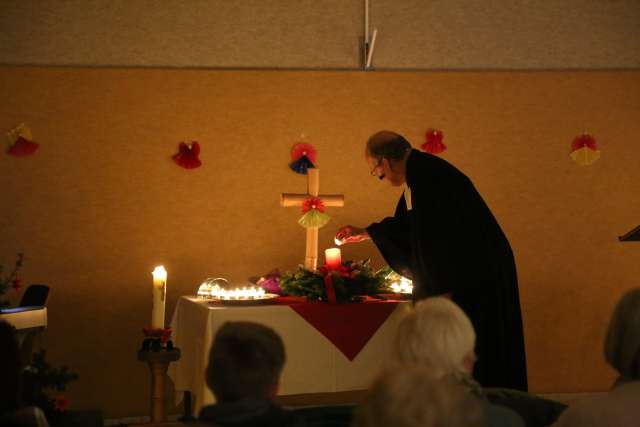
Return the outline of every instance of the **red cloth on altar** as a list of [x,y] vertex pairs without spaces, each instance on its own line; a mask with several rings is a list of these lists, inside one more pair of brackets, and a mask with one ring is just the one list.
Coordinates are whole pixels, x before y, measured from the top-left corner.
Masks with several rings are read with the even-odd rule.
[[395,300],[378,300],[371,298],[359,303],[351,303],[331,304],[320,302],[306,302],[304,298],[287,296],[278,298],[277,303],[287,305],[295,311],[317,330],[334,344],[350,361],[354,359],[388,317],[395,309],[399,301]]

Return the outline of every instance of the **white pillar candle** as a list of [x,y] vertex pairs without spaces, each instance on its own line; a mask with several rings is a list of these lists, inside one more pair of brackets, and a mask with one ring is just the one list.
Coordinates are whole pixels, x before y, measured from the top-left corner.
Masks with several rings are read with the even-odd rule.
[[341,265],[341,252],[339,248],[330,248],[325,250],[325,262],[330,269],[338,269]]
[[164,328],[165,304],[167,272],[163,266],[157,266],[152,273],[153,277],[153,295],[152,318],[152,328]]

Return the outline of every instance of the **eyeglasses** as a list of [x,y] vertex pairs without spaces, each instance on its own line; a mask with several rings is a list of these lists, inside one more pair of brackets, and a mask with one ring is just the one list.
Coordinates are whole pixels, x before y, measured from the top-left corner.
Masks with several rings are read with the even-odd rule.
[[384,157],[380,157],[382,158],[379,158],[377,163],[374,167],[370,172],[370,175],[374,176],[378,176],[378,174],[376,172],[377,170],[381,165],[383,161]]

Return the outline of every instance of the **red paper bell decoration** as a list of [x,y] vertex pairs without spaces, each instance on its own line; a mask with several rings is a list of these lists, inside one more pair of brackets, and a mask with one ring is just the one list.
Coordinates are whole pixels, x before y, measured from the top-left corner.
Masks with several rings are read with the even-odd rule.
[[429,128],[425,134],[426,142],[421,146],[422,150],[428,153],[433,154],[438,154],[446,150],[447,148],[443,142],[443,134],[441,130]]
[[315,168],[317,152],[313,146],[307,143],[296,143],[291,150],[291,161],[288,166],[295,172],[306,175],[309,168]]
[[179,152],[172,157],[176,164],[184,168],[189,169],[200,167],[202,163],[199,158],[200,146],[198,142],[192,141],[191,145],[184,142],[179,143]]
[[592,164],[600,158],[600,149],[599,151],[594,137],[586,133],[585,133],[575,138],[572,143],[570,157],[577,163],[583,166]]
[[31,141],[27,139],[22,136],[18,136],[16,140],[10,147],[7,152],[12,156],[21,157],[25,157],[35,153],[39,147],[38,143]]
[[315,148],[311,144],[305,143],[297,143],[292,147],[291,154],[291,159],[293,162],[298,161],[301,157],[306,156],[315,166],[317,158],[317,153]]
[[574,151],[586,147],[592,150],[597,150],[597,145],[596,141],[594,137],[588,134],[584,133],[573,140],[572,145],[572,151]]

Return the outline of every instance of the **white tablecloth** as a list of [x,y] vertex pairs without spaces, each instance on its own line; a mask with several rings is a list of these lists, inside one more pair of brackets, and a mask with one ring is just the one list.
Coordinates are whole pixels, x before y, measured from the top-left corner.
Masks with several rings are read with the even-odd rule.
[[409,302],[401,302],[356,357],[350,362],[333,344],[287,305],[266,305],[223,307],[210,305],[194,297],[183,296],[178,301],[171,323],[174,344],[181,350],[181,359],[170,364],[169,375],[175,383],[176,392],[190,391],[194,398],[194,408],[196,415],[201,407],[215,401],[211,391],[206,387],[205,374],[211,343],[219,327],[226,321],[253,321],[273,328],[282,338],[285,344],[287,361],[285,365],[279,394],[284,395],[346,391],[366,389],[379,370],[387,355],[399,321],[403,314],[409,307]]

